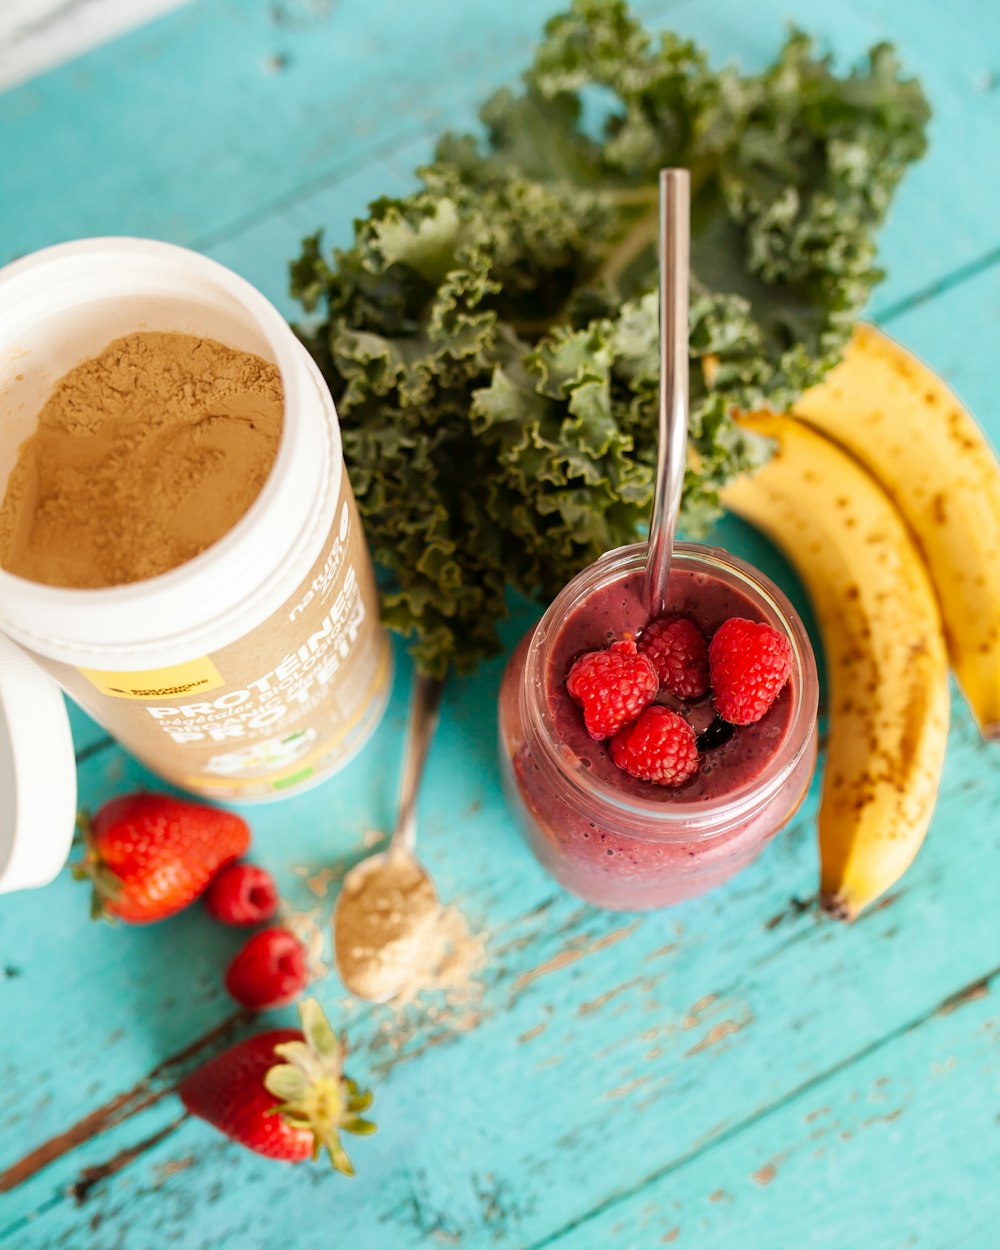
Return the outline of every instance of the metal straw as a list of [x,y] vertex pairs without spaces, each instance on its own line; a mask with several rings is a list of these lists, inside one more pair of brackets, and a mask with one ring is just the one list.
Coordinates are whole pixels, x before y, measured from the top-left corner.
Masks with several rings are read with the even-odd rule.
[[660,218],[659,259],[660,286],[660,355],[659,434],[656,487],[648,541],[644,597],[649,620],[665,614],[671,557],[685,474],[688,425],[688,322],[690,222],[690,177],[687,169],[661,169],[659,189]]

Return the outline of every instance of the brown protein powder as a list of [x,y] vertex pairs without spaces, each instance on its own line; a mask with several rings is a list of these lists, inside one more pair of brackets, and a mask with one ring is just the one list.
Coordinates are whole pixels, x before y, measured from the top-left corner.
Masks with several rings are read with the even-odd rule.
[[282,432],[283,396],[279,370],[256,355],[228,348],[213,340],[170,332],[137,332],[112,341],[99,355],[71,369],[56,384],[40,414],[36,431],[22,446],[0,507],[0,567],[23,578],[60,587],[96,588],[127,584],[159,575],[186,562],[220,539],[240,520],[260,492],[274,462]]

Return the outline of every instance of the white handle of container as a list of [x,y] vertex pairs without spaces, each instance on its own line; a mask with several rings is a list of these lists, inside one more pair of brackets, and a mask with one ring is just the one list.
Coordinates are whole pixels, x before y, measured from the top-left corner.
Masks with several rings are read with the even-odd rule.
[[13,642],[0,633],[0,893],[48,884],[58,873],[68,858],[75,826],[77,795],[75,756],[67,711],[59,686]]

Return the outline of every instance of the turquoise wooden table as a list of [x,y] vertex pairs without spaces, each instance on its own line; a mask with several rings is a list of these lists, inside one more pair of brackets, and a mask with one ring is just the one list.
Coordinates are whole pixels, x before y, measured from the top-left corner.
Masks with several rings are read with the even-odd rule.
[[[837,926],[808,905],[816,880],[815,789],[805,809],[750,870],[708,898],[646,917],[599,913],[559,891],[522,846],[497,785],[493,712],[502,661],[450,686],[419,809],[424,853],[445,898],[457,901],[489,944],[482,996],[469,1004],[430,1003],[402,1015],[349,1003],[333,971],[313,986],[335,1022],[350,1031],[356,1076],[375,1085],[379,1133],[354,1145],[357,1180],[262,1161],[184,1115],[172,1088],[182,1073],[250,1028],[223,994],[220,971],[240,940],[196,909],[148,931],[89,924],[85,895],[66,873],[45,890],[0,898],[0,1244],[1,1249],[390,1250],[433,1246],[512,1250],[677,1247],[993,1250],[1000,1246],[1000,921],[997,907],[1000,755],[982,744],[957,697],[943,789],[928,843],[898,889],[852,927]],[[471,124],[476,103],[519,71],[554,0],[196,1],[0,96],[0,260],[68,238],[107,232],[152,235],[201,249],[243,273],[290,314],[285,266],[302,236],[323,224],[332,242],[347,242],[352,218],[377,194],[405,190],[439,130]],[[943,374],[1000,442],[997,362],[1000,357],[1000,7],[977,0],[757,0],[640,0],[642,16],[704,41],[714,57],[760,67],[776,48],[788,17],[819,34],[844,65],[881,37],[897,41],[906,67],[921,76],[935,110],[929,157],[906,178],[880,242],[888,277],[870,314]],[[401,652],[395,694],[375,743],[340,776],[308,795],[251,812],[258,858],[275,873],[290,905],[323,927],[343,869],[364,854],[364,831],[389,825],[410,673]],[[152,779],[82,715],[74,714],[81,794],[88,805]],[[727,520],[716,539],[761,565],[803,605],[790,569],[751,532]],[[539,611],[522,604],[504,628],[509,647]]]

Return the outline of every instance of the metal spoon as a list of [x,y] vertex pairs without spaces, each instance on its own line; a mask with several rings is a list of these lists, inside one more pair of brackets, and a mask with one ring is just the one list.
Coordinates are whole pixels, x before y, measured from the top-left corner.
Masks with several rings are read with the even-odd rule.
[[654,502],[649,534],[643,598],[650,621],[665,614],[671,558],[685,474],[688,427],[688,327],[690,223],[690,175],[687,169],[664,169],[660,171],[660,229],[659,252],[660,299],[660,367],[658,460]]
[[[426,920],[429,904],[436,904],[436,892],[425,869],[416,858],[416,799],[431,741],[437,724],[444,681],[417,674],[412,695],[396,822],[388,849],[359,863],[345,877],[333,916],[334,955],[338,971],[347,989],[357,997],[376,1002],[386,1001],[402,989],[402,984],[387,984],[385,975],[375,978],[380,982],[378,992],[371,992],[371,979],[361,976],[379,956],[375,944],[387,934],[379,923],[378,906],[374,915],[362,913],[359,895],[363,884],[366,900],[385,901],[386,908],[398,897],[400,880],[406,885],[406,897],[420,901],[421,909],[414,906],[412,917],[394,903],[395,911],[386,918],[391,924],[395,942],[411,923],[414,930]],[[362,926],[367,960],[362,966],[354,957],[358,931]],[[378,970],[392,978],[397,971],[391,968]],[[406,976],[404,969],[399,971],[399,978]]]

